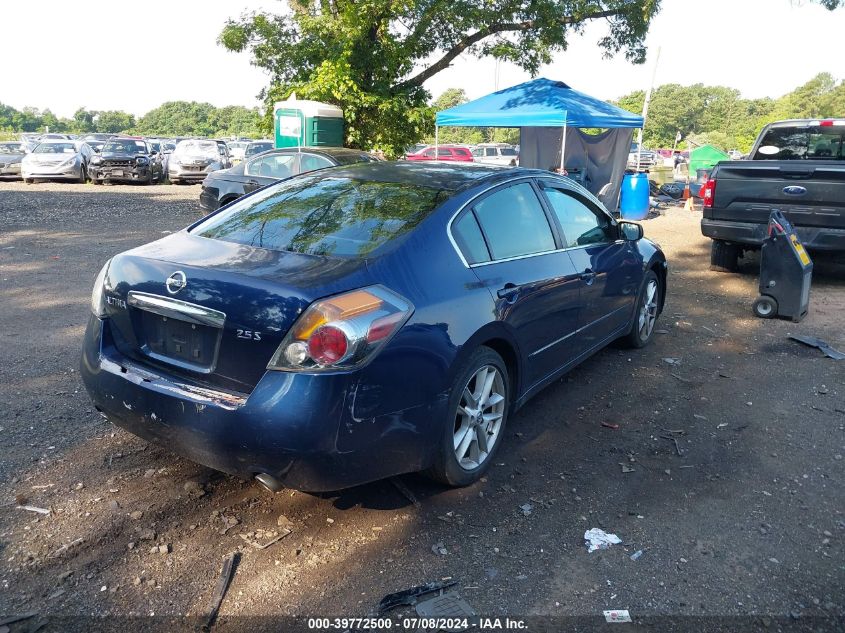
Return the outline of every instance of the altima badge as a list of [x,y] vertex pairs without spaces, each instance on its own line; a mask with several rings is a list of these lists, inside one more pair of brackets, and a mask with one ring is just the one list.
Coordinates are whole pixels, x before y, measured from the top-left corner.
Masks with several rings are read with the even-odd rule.
[[176,271],[169,276],[166,281],[165,284],[167,291],[171,294],[177,294],[180,290],[186,286],[186,274],[182,271]]

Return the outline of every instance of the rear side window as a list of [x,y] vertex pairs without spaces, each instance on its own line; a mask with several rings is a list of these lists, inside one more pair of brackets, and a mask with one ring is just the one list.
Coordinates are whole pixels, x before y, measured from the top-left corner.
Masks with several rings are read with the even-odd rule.
[[469,264],[474,264],[490,261],[490,256],[483,235],[472,211],[466,213],[452,224],[452,234],[460,250]]
[[766,133],[752,158],[756,160],[845,160],[845,153],[843,153],[843,136],[845,136],[845,126],[807,126],[803,127],[772,127]]
[[469,150],[465,148],[457,148],[452,150],[453,154],[457,156],[463,157],[467,157],[471,156],[471,154]]
[[300,169],[302,173],[306,172],[329,167],[334,166],[332,162],[325,157],[309,154],[302,154],[300,159],[301,163]]
[[436,207],[451,195],[450,191],[406,183],[357,180],[347,177],[323,177],[317,174],[290,179],[236,202],[225,211],[210,218],[193,229],[192,233],[205,237],[273,250],[341,257],[356,257],[365,256],[384,244],[410,231]]
[[545,185],[544,192],[560,225],[568,247],[605,243],[613,241],[612,228],[609,218],[604,214],[592,209],[572,195],[562,190]]
[[554,250],[555,246],[554,237],[543,209],[530,183],[520,183],[494,192],[475,205],[475,214],[482,229],[493,260],[502,259]]

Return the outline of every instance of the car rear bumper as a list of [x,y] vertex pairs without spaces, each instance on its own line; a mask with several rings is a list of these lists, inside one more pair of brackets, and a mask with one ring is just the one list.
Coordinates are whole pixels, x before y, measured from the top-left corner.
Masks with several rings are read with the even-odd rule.
[[[701,229],[704,236],[712,239],[725,241],[747,246],[760,247],[767,236],[768,224],[746,223],[703,218],[701,222]],[[812,251],[845,251],[845,230],[817,227],[800,227],[795,227],[795,231],[805,248]]]
[[355,373],[313,374],[268,371],[249,395],[200,388],[153,371],[122,356],[112,344],[106,321],[91,316],[84,340],[81,367],[82,380],[95,406],[113,423],[142,438],[161,445],[206,466],[248,479],[260,473],[268,473],[288,487],[315,492],[341,489],[398,474],[423,469],[431,462],[431,443],[423,431],[430,426],[435,405],[424,405],[369,419],[358,419],[351,413],[359,383]]

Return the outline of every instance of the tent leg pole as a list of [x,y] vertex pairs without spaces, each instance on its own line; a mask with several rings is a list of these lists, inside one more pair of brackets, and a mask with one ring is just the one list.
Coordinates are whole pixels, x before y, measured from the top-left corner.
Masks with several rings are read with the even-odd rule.
[[439,126],[435,125],[435,161],[439,160]]
[[561,152],[560,165],[560,173],[564,175],[565,167],[564,169],[565,159],[566,138],[567,130],[567,123],[565,119],[564,124],[562,131]]

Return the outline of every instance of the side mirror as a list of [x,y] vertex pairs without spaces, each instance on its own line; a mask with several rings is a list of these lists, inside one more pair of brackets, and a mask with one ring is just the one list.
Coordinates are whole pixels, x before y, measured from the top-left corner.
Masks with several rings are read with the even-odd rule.
[[628,241],[638,241],[644,237],[644,231],[642,226],[636,223],[625,221],[620,221],[617,226],[618,226],[620,239]]
[[154,150],[153,149],[150,153],[151,156],[157,156],[158,152]]

